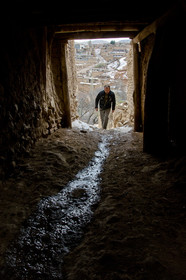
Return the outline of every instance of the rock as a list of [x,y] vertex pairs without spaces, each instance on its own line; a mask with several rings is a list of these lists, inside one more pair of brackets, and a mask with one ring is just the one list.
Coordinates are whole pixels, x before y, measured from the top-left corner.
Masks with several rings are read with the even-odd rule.
[[11,166],[14,170],[16,166],[16,162],[14,161],[11,162]]
[[153,274],[153,273],[158,274],[166,270],[166,268],[160,263],[158,259],[152,256],[147,257],[144,261],[143,264],[143,265],[145,268],[145,270]]
[[86,190],[79,188],[74,190],[73,190],[71,194],[72,197],[76,199],[83,198],[81,197],[86,197],[87,195]]
[[19,109],[18,110],[18,106],[19,105],[15,104],[14,103],[15,113],[17,113]]

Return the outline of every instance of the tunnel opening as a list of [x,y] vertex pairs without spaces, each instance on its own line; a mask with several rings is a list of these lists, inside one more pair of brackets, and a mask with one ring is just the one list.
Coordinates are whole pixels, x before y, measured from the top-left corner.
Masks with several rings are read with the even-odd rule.
[[[183,53],[179,55],[179,44],[176,44],[176,52],[173,44],[169,48],[169,43],[171,39],[171,29],[175,33],[179,31],[180,37],[182,32],[183,20],[182,16],[178,18],[178,14],[183,14],[184,10],[180,12],[180,5],[175,9],[170,10],[152,23],[147,25],[141,22],[124,23],[118,22],[78,23],[74,24],[68,23],[51,26],[29,26],[24,27],[18,22],[17,27],[10,21],[8,25],[9,33],[2,32],[5,39],[1,47],[1,79],[0,83],[1,99],[1,121],[2,133],[1,139],[2,165],[8,160],[12,169],[16,163],[16,157],[29,152],[30,149],[40,137],[46,137],[60,127],[72,128],[72,120],[77,118],[76,110],[75,91],[76,91],[73,80],[74,64],[71,60],[71,46],[67,43],[73,40],[103,38],[129,37],[132,41],[133,63],[133,77],[134,89],[130,97],[134,107],[134,131],[143,132],[144,138],[144,151],[151,153],[173,150],[185,151],[181,129],[185,124],[184,106],[185,102],[183,95],[185,88],[182,76],[177,74],[174,79],[171,71],[170,56],[175,53],[173,65],[178,68],[181,64],[180,72],[183,67],[184,57],[183,52],[184,44],[180,45]],[[162,68],[155,67],[157,61]],[[156,101],[162,99],[161,106]],[[10,45],[14,47],[11,53]],[[69,72],[71,79],[69,83]],[[161,110],[156,110],[160,106]]]
[[[71,103],[75,91],[68,86],[68,67],[72,65],[71,60],[67,61],[70,50],[66,47],[69,40],[83,39],[128,37],[132,39],[133,52],[134,90],[133,94],[134,108],[134,131],[143,132],[144,138],[144,151],[151,153],[172,149],[185,153],[184,139],[181,128],[185,126],[185,115],[184,111],[185,101],[184,94],[185,88],[183,76],[183,66],[185,59],[183,50],[186,45],[177,43],[174,51],[174,44],[169,45],[171,38],[171,30],[182,37],[184,22],[184,3],[180,1],[172,9],[169,5],[165,11],[149,18],[134,20],[131,15],[128,19],[101,20],[97,22],[87,19],[83,23],[79,20],[73,23],[69,21],[54,21],[52,25],[43,16],[45,11],[38,13],[31,11],[26,22],[26,17],[21,18],[22,9],[19,11],[20,19],[15,20],[15,15],[11,14],[10,19],[7,23],[6,28],[2,29],[3,42],[1,46],[1,75],[0,82],[1,104],[1,126],[2,130],[1,139],[1,161],[3,166],[6,161],[10,162],[11,169],[15,166],[17,156],[28,153],[30,149],[40,137],[46,137],[60,127],[72,127],[71,118],[76,118],[76,114]],[[175,52],[173,66],[179,68],[179,72],[174,77],[171,70],[170,57]],[[162,98],[161,107],[156,101]],[[157,61],[162,67],[156,67]],[[23,25],[23,18],[27,24]]]
[[[1,229],[2,247],[0,263],[2,267],[1,273],[3,277],[17,278],[14,272],[4,265],[4,253],[26,219],[42,196],[51,196],[65,186],[80,167],[84,166],[90,156],[89,151],[95,148],[99,139],[95,134],[83,131],[79,132],[70,129],[73,112],[70,96],[73,92],[68,85],[68,67],[72,64],[67,61],[69,53],[68,41],[79,38],[92,38],[116,36],[131,36],[133,44],[134,62],[134,131],[143,132],[143,140],[140,134],[132,133],[134,138],[131,142],[131,135],[127,135],[125,139],[122,134],[111,143],[111,156],[105,167],[102,181],[103,193],[103,201],[95,215],[95,221],[81,246],[67,257],[65,273],[74,279],[90,278],[111,279],[156,279],[185,279],[185,174],[185,145],[184,130],[186,122],[185,107],[185,46],[184,36],[185,32],[185,4],[180,0],[177,8],[169,11],[159,19],[159,13],[143,18],[144,14],[142,9],[133,16],[133,11],[129,12],[129,17],[122,12],[116,14],[116,7],[112,5],[115,14],[110,13],[110,17],[118,22],[106,21],[108,17],[101,12],[95,13],[97,6],[89,19],[89,13],[81,13],[84,23],[79,23],[81,16],[75,17],[76,11],[67,18],[61,20],[61,11],[57,13],[58,17],[47,17],[50,13],[46,6],[39,11],[35,8],[29,15],[29,23],[24,26],[17,21],[12,20],[1,26],[3,39],[0,48],[0,69],[1,127],[2,131],[0,140],[2,153],[0,159],[6,170],[14,172],[8,178],[2,172],[1,198],[2,218]],[[44,250],[43,244],[51,244],[50,238],[57,244],[61,228],[54,232],[55,238],[47,233],[52,233],[56,212],[54,208],[48,208],[47,201],[44,211],[50,222],[46,223],[45,215],[41,218],[40,242],[32,238],[32,230],[37,234],[36,228],[31,228],[31,237],[34,243],[34,256],[38,256],[41,247]],[[46,278],[47,273],[52,273],[52,269],[47,271],[42,266],[33,266],[38,279]],[[86,199],[86,192],[80,188],[80,192],[74,192],[69,197],[75,201]],[[30,265],[38,258],[29,258],[28,244],[20,242],[24,246]],[[52,261],[51,254],[42,255],[44,265]],[[13,262],[21,274],[21,259],[13,258]],[[57,252],[57,258],[54,264],[61,270],[61,260]],[[172,42],[173,33],[184,40]],[[169,160],[172,151],[179,151],[175,158]],[[28,154],[33,146],[36,146],[35,153]],[[148,154],[160,154],[161,160]],[[96,18],[102,22],[89,23]],[[137,16],[142,14],[141,22]],[[17,161],[18,156],[22,157],[21,161]],[[60,213],[60,204],[56,211]],[[168,158],[163,158],[166,151]],[[55,15],[53,6],[52,15]],[[169,63],[172,57],[173,64]],[[78,221],[75,215],[74,222]],[[27,15],[25,11],[24,21]]]
[[133,90],[133,67],[131,44],[131,40],[128,38],[109,38],[105,39],[99,38],[100,39],[76,40],[74,41],[75,47],[75,59],[77,75],[77,109],[80,121],[87,123],[96,127],[100,126],[99,114],[95,110],[95,100],[98,93],[103,89],[106,84],[110,85],[112,91],[114,91],[116,98],[116,109],[114,114],[110,116],[110,121],[107,126],[110,128],[127,125],[133,125],[133,104],[132,100]]

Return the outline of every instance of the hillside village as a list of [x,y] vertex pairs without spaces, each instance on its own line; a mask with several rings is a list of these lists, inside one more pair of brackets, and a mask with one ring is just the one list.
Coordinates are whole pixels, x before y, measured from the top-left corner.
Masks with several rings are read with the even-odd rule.
[[117,42],[113,40],[108,41],[100,40],[84,41],[80,42],[75,41],[77,78],[78,86],[77,96],[78,100],[78,112],[80,119],[88,123],[93,124],[98,123],[97,116],[94,110],[94,101],[97,94],[100,90],[102,90],[105,84],[109,84],[111,86],[111,90],[115,92],[117,101],[117,105],[121,107],[120,104],[123,104],[126,110],[127,102],[127,96],[128,74],[128,66],[127,64],[129,52],[131,48],[130,41],[129,39],[125,39]]

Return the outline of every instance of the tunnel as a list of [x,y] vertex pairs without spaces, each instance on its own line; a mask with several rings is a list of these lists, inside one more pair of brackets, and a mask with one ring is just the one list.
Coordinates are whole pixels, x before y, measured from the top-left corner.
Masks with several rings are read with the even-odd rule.
[[[184,0],[158,1],[137,1],[137,3],[122,1],[115,2],[108,0],[89,2],[85,1],[70,3],[55,0],[50,3],[43,1],[28,1],[16,0],[12,3],[8,1],[2,5],[0,23],[1,36],[0,53],[0,125],[1,129],[0,138],[0,175],[4,190],[6,190],[6,180],[16,177],[14,172],[17,162],[28,157],[30,152],[39,140],[47,138],[62,128],[68,129],[73,139],[72,120],[76,118],[73,75],[74,71],[74,62],[71,55],[73,50],[72,41],[78,39],[129,37],[132,41],[134,90],[133,94],[134,114],[134,130],[143,138],[135,139],[136,143],[142,141],[142,148],[146,162],[148,162],[148,155],[163,157],[176,155],[180,161],[176,167],[184,172],[186,148],[185,143],[186,111],[186,93],[185,72],[186,58],[185,31],[186,5]],[[112,263],[120,263],[120,259],[115,260],[112,254],[108,254],[100,257],[100,263],[109,265],[110,259],[114,259]],[[154,158],[150,167],[141,169],[145,172],[159,167]],[[185,190],[185,181],[178,186],[183,193]],[[126,184],[131,189],[130,179],[135,174],[131,173]],[[60,146],[61,150],[69,149],[71,154],[76,152],[68,147]],[[146,265],[149,271],[152,267],[151,258]],[[116,222],[119,217],[115,216],[110,219],[110,223]],[[135,240],[135,236],[129,240],[130,245]],[[138,157],[137,166],[142,166]],[[115,245],[120,247],[120,243],[116,240]],[[170,202],[163,196],[162,201]],[[133,204],[133,199],[129,192],[130,200]],[[128,155],[133,153],[131,146]],[[126,161],[125,150],[122,156]],[[122,197],[129,196],[126,191]],[[91,145],[95,147],[94,138]],[[67,171],[74,174],[76,170]],[[161,276],[162,268],[158,266]],[[141,235],[142,240],[146,241],[145,237]],[[161,279],[174,279],[166,277]],[[125,140],[120,142],[125,145]],[[157,215],[162,215],[160,210]],[[84,152],[82,148],[82,158]],[[84,193],[81,189],[84,198]]]
[[[184,138],[183,134],[185,125],[185,98],[184,67],[185,59],[184,26],[185,6],[184,1],[170,1],[166,3],[153,2],[151,6],[139,3],[134,7],[128,3],[123,10],[119,10],[117,4],[112,10],[109,3],[104,2],[99,6],[97,2],[92,8],[83,3],[74,5],[74,9],[70,12],[69,4],[65,9],[66,15],[57,0],[50,7],[42,2],[30,1],[27,6],[21,1],[15,1],[11,7],[4,5],[1,27],[2,40],[1,47],[1,73],[0,77],[1,101],[1,160],[3,165],[15,161],[16,157],[25,152],[32,146],[39,137],[44,137],[59,127],[71,127],[71,110],[68,80],[69,63],[67,63],[68,55],[67,45],[68,40],[95,38],[130,37],[133,41],[134,67],[134,109],[135,113],[134,130],[144,132],[144,152],[159,153],[173,149],[185,152]],[[176,44],[174,38],[177,38]]]

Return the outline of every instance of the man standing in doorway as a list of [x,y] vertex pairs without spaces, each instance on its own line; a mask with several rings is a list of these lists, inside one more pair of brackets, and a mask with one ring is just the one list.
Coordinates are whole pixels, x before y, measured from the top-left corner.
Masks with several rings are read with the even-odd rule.
[[98,110],[98,102],[99,104],[100,110],[100,114],[102,126],[103,129],[106,129],[107,127],[108,121],[108,117],[110,112],[111,106],[112,108],[112,114],[115,110],[115,107],[116,101],[114,92],[111,91],[109,85],[105,85],[104,88],[104,90],[99,92],[96,98],[95,103],[95,108],[97,112]]

